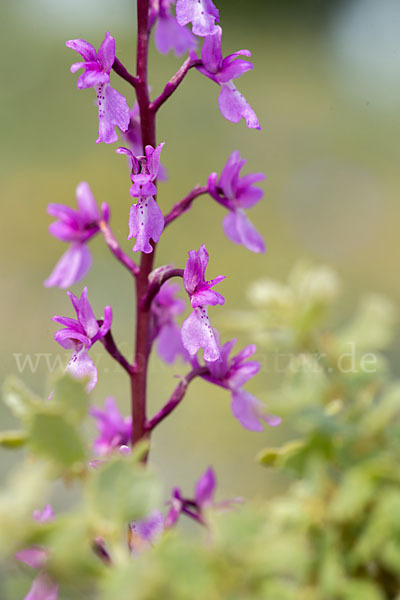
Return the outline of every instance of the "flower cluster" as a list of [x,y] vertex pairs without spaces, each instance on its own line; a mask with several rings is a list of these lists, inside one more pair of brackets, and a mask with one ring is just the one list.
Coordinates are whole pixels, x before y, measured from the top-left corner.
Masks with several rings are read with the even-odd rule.
[[[127,219],[130,239],[135,238],[133,252],[142,254],[137,263],[121,247],[110,228],[110,209],[106,202],[99,208],[87,182],[80,183],[76,189],[77,208],[51,203],[47,212],[57,220],[49,228],[51,234],[69,245],[44,285],[68,289],[86,276],[92,263],[88,242],[100,232],[108,248],[134,279],[137,296],[135,306],[136,327],[133,360],[129,361],[118,348],[111,331],[113,315],[111,307],[105,306],[103,318],[96,318],[85,286],[80,297],[68,291],[77,318],[56,316],[52,319],[62,327],[53,337],[64,348],[73,352],[65,370],[73,377],[84,380],[88,393],[95,387],[98,375],[96,365],[88,353],[98,340],[130,379],[132,415],[123,417],[114,398],[107,396],[103,408],[92,405],[90,411],[99,432],[92,447],[98,458],[89,464],[94,468],[108,462],[113,454],[129,455],[134,444],[144,439],[150,439],[153,429],[176,408],[183,399],[192,380],[199,377],[230,392],[233,415],[245,429],[261,432],[264,425],[277,426],[281,418],[269,414],[261,401],[244,389],[245,384],[260,371],[260,363],[251,359],[257,349],[251,344],[232,357],[235,339],[221,345],[218,332],[212,327],[208,313],[210,307],[224,306],[225,298],[214,288],[226,278],[222,275],[206,280],[209,255],[204,242],[198,250],[190,249],[184,269],[166,264],[154,270],[155,249],[165,228],[174,220],[190,209],[195,198],[206,193],[227,211],[222,227],[230,240],[256,253],[265,252],[264,241],[244,212],[262,199],[263,192],[256,184],[265,178],[262,173],[240,174],[245,162],[237,150],[231,154],[220,175],[214,172],[209,175],[206,185],[196,187],[167,213],[163,214],[157,199],[157,179],[167,179],[160,158],[165,143],[156,144],[156,113],[175,91],[189,71],[199,72],[219,86],[218,105],[223,116],[229,121],[237,123],[243,118],[249,129],[261,129],[256,114],[235,86],[235,80],[253,68],[248,50],[240,50],[223,57],[219,11],[211,0],[138,0],[138,51],[136,76],[130,74],[116,55],[114,38],[107,32],[98,50],[83,39],[69,40],[66,45],[81,55],[84,61],[72,64],[72,73],[84,69],[77,82],[78,89],[95,88],[99,122],[97,142],[114,143],[121,137],[127,147],[120,146],[115,151],[128,159],[130,183],[125,192],[134,200]],[[193,498],[185,498],[180,489],[174,487],[166,518],[156,509],[144,519],[129,523],[128,546],[133,557],[155,543],[166,528],[172,527],[183,513],[206,526],[208,509],[229,506],[232,502],[215,503],[216,476],[211,467],[197,481]],[[191,369],[180,381],[169,399],[152,418],[147,418],[146,389],[149,358],[154,345],[166,364],[172,364],[179,358]],[[147,46],[152,28],[157,49],[163,54],[172,50],[176,55],[187,54],[186,60],[158,97],[151,101],[147,64]],[[59,589],[46,572],[48,550],[37,547],[19,552],[17,558],[42,570],[28,597],[55,600]],[[137,98],[129,103],[110,83],[111,70],[132,86]],[[99,557],[111,564],[104,538],[96,537],[92,547]],[[184,316],[185,302],[177,294],[180,286],[168,280],[180,276],[189,301],[190,313]],[[200,53],[196,54],[197,45],[201,43]],[[49,508],[44,514],[51,517]]]

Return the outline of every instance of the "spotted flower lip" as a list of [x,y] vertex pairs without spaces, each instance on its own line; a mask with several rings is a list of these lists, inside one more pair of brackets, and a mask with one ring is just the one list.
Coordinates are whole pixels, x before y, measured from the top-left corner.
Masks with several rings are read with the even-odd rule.
[[[243,117],[248,128],[261,129],[257,116],[251,107],[237,89],[233,81],[247,71],[253,69],[253,64],[246,60],[239,58],[241,56],[250,57],[251,53],[247,50],[240,50],[223,58],[221,49],[222,31],[221,27],[217,26],[215,32],[205,38],[202,48],[201,53],[202,64],[196,67],[203,74],[221,86],[218,102],[221,113],[226,119],[237,124]],[[197,58],[195,54],[191,53],[192,58]]]
[[95,418],[99,436],[95,441],[93,445],[93,449],[98,455],[103,456],[108,454],[114,450],[128,445],[132,435],[132,417],[130,416],[124,418],[121,414],[114,398],[110,397],[105,399],[104,407],[104,411],[93,405],[89,411],[90,415]]
[[224,231],[228,238],[235,243],[243,245],[253,252],[260,253],[265,252],[265,244],[261,236],[247,217],[244,210],[257,204],[263,196],[263,190],[253,185],[265,179],[265,175],[261,173],[253,173],[240,177],[240,172],[246,162],[238,151],[234,151],[230,156],[219,178],[217,173],[212,173],[208,180],[208,192],[215,200],[229,211],[223,222]]
[[215,22],[219,22],[219,12],[212,1],[213,0],[177,0],[176,7],[176,18],[179,25],[184,26],[191,22],[192,24],[192,30],[195,35],[204,37],[212,35],[216,30]]
[[85,287],[79,299],[69,291],[68,294],[77,315],[77,319],[73,319],[59,316],[55,316],[52,320],[62,325],[64,328],[55,333],[54,338],[63,348],[73,350],[72,356],[66,368],[66,372],[68,372],[74,377],[78,379],[89,378],[89,382],[87,386],[87,392],[94,388],[97,382],[97,368],[88,354],[88,351],[94,343],[106,335],[111,328],[112,318],[112,310],[110,306],[106,306],[104,310],[104,319],[101,326],[98,324],[88,299],[87,287]]
[[88,272],[92,263],[91,254],[86,243],[100,231],[100,221],[109,222],[110,212],[108,204],[103,203],[100,212],[97,205],[88,182],[82,182],[76,187],[77,210],[65,205],[50,203],[47,212],[57,220],[49,226],[49,232],[55,237],[62,241],[70,244],[69,248],[62,256],[49,277],[45,280],[44,285],[48,287],[56,286],[65,289],[81,280]]
[[130,115],[126,99],[110,85],[110,74],[115,58],[115,41],[108,31],[98,51],[89,43],[81,38],[67,41],[65,45],[82,55],[83,62],[74,63],[70,69],[73,74],[80,69],[84,69],[77,82],[78,89],[95,88],[96,92],[99,120],[99,135],[96,142],[112,143],[119,140],[114,128],[117,127],[122,131],[128,130]]
[[223,296],[211,288],[223,280],[226,276],[221,276],[209,281],[205,281],[205,272],[209,258],[205,245],[203,244],[197,252],[193,250],[189,252],[189,257],[185,268],[183,277],[184,285],[189,297],[193,310],[191,314],[184,322],[181,329],[181,333],[183,345],[191,356],[194,356],[201,347],[204,353],[204,359],[207,361],[217,361],[220,357],[220,352],[208,315],[207,305],[223,305],[225,301]]

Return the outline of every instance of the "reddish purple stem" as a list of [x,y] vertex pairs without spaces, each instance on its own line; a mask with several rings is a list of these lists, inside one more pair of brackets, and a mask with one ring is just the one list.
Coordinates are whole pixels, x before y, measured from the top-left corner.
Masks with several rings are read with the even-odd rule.
[[166,405],[150,420],[146,423],[146,430],[150,432],[168,416],[170,415],[183,399],[191,381],[198,376],[204,375],[209,372],[208,367],[201,367],[191,370],[186,376],[182,378]]
[[147,295],[143,298],[142,303],[142,307],[149,309],[152,301],[157,294],[160,290],[161,286],[168,280],[174,277],[183,277],[184,271],[185,270],[181,269],[171,268],[164,271],[161,276],[158,280],[151,283],[149,287]]
[[[104,346],[106,350],[121,366],[128,374],[130,377],[134,371],[133,367],[122,354],[117,347],[110,330],[100,341]],[[101,324],[101,321],[98,323]]]
[[160,96],[153,101],[150,105],[150,110],[155,114],[158,110],[168,99],[174,92],[183,80],[186,75],[190,69],[203,63],[200,59],[193,59],[189,56],[187,59],[166,85],[163,91]]
[[103,234],[105,242],[114,256],[129,270],[132,275],[136,277],[139,271],[139,267],[125,254],[119,245],[109,225],[102,221],[100,224],[100,228]]
[[138,79],[129,73],[125,67],[119,60],[116,56],[114,62],[112,68],[120,77],[129,83],[136,89],[136,88],[138,84]]
[[197,185],[184,199],[182,199],[179,203],[175,204],[171,210],[165,217],[165,227],[173,221],[184,213],[189,210],[194,200],[201,195],[208,194],[208,186],[201,186]]

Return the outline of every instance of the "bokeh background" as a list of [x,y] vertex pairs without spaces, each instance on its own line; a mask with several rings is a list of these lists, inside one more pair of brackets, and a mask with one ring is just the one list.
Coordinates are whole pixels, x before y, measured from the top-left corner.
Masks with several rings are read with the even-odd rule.
[[[231,151],[237,148],[248,161],[247,170],[266,172],[265,198],[249,215],[265,237],[268,248],[266,256],[254,255],[226,240],[222,231],[223,209],[204,196],[197,201],[192,211],[166,231],[157,251],[157,264],[171,262],[183,267],[187,251],[205,242],[211,255],[208,276],[227,275],[219,290],[226,296],[226,308],[210,309],[213,324],[223,326],[229,311],[247,307],[246,288],[252,280],[265,276],[283,279],[299,258],[332,265],[343,278],[345,294],[338,310],[343,318],[350,314],[363,291],[378,291],[398,301],[400,295],[399,258],[400,12],[399,0],[343,0],[219,1],[225,55],[245,47],[253,52],[254,71],[245,75],[237,84],[257,113],[263,128],[259,133],[224,121],[217,107],[218,87],[196,72],[191,72],[178,92],[159,113],[158,141],[167,140],[162,159],[169,172],[169,181],[160,185],[159,201],[165,212],[213,170],[220,172]],[[1,297],[2,340],[0,376],[19,373],[15,355],[49,354],[52,362],[58,353],[51,316],[72,314],[65,292],[41,285],[66,247],[48,234],[47,202],[75,204],[75,185],[88,180],[99,203],[109,201],[112,211],[112,227],[127,252],[132,244],[126,241],[129,205],[129,180],[125,161],[114,153],[114,146],[96,145],[97,121],[93,90],[79,91],[68,67],[77,58],[64,44],[67,39],[83,37],[98,47],[108,29],[117,40],[117,55],[133,71],[135,58],[135,8],[133,0],[15,0],[1,3],[0,32],[2,41],[1,130]],[[276,493],[283,484],[257,465],[254,458],[259,449],[285,438],[285,427],[256,434],[243,430],[231,415],[229,394],[196,380],[182,406],[154,435],[151,457],[168,488],[177,483],[189,492],[195,479],[210,463],[216,467],[222,496],[254,496]],[[90,245],[96,260],[86,282],[94,309],[100,314],[106,303],[114,308],[114,334],[121,348],[130,354],[134,327],[132,282],[98,237]],[[93,348],[101,376],[92,401],[102,405],[105,395],[115,395],[124,413],[129,410],[128,381],[99,348]],[[181,365],[169,370],[154,358],[150,378],[150,414],[165,402],[177,381],[172,376],[183,371]],[[159,56],[151,43],[150,74],[153,95],[158,93],[180,64],[179,58]],[[49,370],[43,357],[34,373],[27,367],[21,377],[39,393],[47,391]],[[268,402],[275,374],[265,372],[249,384],[249,390]],[[133,103],[133,91],[114,74],[112,83]],[[5,451],[0,452],[2,475],[9,469],[13,458]],[[400,348],[398,341],[391,353],[392,370],[396,372]],[[1,407],[1,428],[11,425],[11,416]],[[64,491],[59,490],[58,502],[69,503]],[[251,342],[242,332],[240,343]],[[80,294],[81,284],[72,291]],[[233,332],[223,331],[224,339]]]

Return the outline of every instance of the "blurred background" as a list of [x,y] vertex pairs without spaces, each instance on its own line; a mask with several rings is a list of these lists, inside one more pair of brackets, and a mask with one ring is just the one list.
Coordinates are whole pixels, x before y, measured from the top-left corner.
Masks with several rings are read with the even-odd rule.
[[[261,1],[218,0],[221,16],[224,55],[246,47],[253,52],[254,70],[238,80],[238,87],[258,114],[263,130],[259,132],[226,122],[217,110],[218,87],[195,71],[190,73],[177,94],[161,110],[158,125],[158,141],[167,141],[162,157],[169,174],[169,182],[160,184],[159,202],[165,212],[197,183],[204,184],[210,171],[220,172],[231,152],[237,148],[248,161],[245,172],[265,171],[265,198],[249,215],[268,242],[266,256],[255,255],[224,238],[221,224],[225,211],[205,196],[198,200],[191,211],[165,232],[157,252],[157,265],[170,262],[183,267],[189,250],[206,243],[211,258],[207,274],[228,276],[218,289],[226,298],[226,307],[209,310],[214,326],[222,326],[229,311],[247,307],[246,286],[256,278],[268,276],[282,280],[299,258],[332,265],[346,284],[340,315],[344,318],[351,313],[361,292],[375,290],[399,301],[399,180],[398,153],[400,122],[400,6],[398,0],[301,0]],[[72,315],[70,302],[63,290],[43,288],[42,283],[67,247],[46,233],[50,221],[45,208],[50,201],[75,206],[75,187],[81,181],[88,181],[99,203],[107,201],[112,209],[112,228],[128,253],[132,244],[126,240],[129,205],[129,179],[125,161],[114,153],[114,146],[96,145],[97,121],[93,90],[78,91],[69,67],[78,57],[65,46],[65,40],[83,37],[98,47],[108,29],[116,39],[118,57],[133,72],[135,57],[135,8],[133,0],[17,0],[1,3],[0,30],[3,43],[1,100],[2,134],[0,139],[2,220],[0,266],[2,273],[1,313],[2,320],[1,377],[20,373],[15,355],[48,354],[53,362],[60,349],[53,339],[52,315]],[[255,463],[255,454],[266,445],[274,445],[286,436],[284,426],[258,434],[245,431],[231,415],[229,393],[196,380],[180,409],[155,433],[151,458],[168,488],[177,483],[189,493],[197,476],[213,463],[220,483],[219,496],[255,496],[275,493],[283,484]],[[96,260],[86,281],[94,310],[100,315],[106,303],[114,309],[114,335],[121,349],[131,354],[134,303],[132,282],[98,236],[90,245]],[[99,382],[92,401],[102,405],[106,395],[114,395],[125,414],[129,410],[128,381],[102,351],[102,346],[92,349],[99,368]],[[155,357],[150,368],[150,415],[166,401],[183,367],[166,368]],[[154,96],[181,64],[181,59],[159,56],[151,43],[150,80]],[[42,357],[34,369],[26,368],[20,376],[39,393],[47,392],[49,369]],[[266,402],[275,382],[273,374],[263,373],[248,385],[248,389]],[[111,82],[133,104],[133,91],[114,74]],[[9,469],[13,455],[0,451],[2,475]],[[391,353],[392,370],[396,372],[400,348],[398,340]],[[1,407],[1,429],[13,424],[10,415]],[[240,345],[252,341],[240,334]],[[222,330],[223,340],[233,332]],[[72,291],[81,293],[82,284]]]

